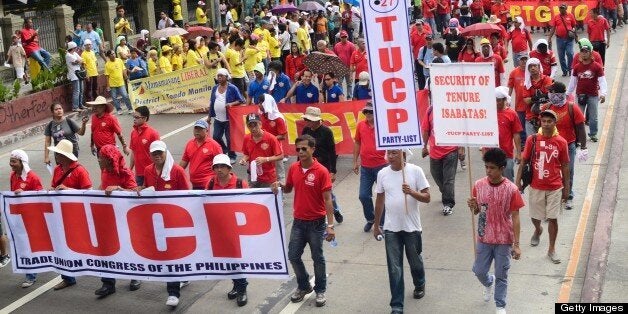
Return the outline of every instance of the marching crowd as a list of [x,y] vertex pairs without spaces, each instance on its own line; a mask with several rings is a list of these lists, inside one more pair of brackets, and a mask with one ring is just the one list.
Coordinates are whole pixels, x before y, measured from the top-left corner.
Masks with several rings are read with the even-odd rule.
[[[74,38],[68,38],[67,51],[68,78],[73,84],[73,110],[82,111],[85,106],[92,108],[90,140],[91,153],[97,156],[101,170],[101,186],[93,188],[89,172],[79,163],[78,136],[85,136],[89,116],[78,123],[64,116],[61,104],[51,105],[52,119],[45,129],[45,164],[52,165],[49,152],[53,152],[56,164],[49,187],[29,168],[27,153],[20,150],[11,152],[11,190],[17,193],[50,188],[57,190],[99,188],[109,195],[114,191],[133,191],[152,186],[156,191],[198,189],[270,188],[294,194],[294,218],[287,252],[299,285],[290,300],[299,302],[314,289],[317,307],[325,305],[326,278],[322,239],[334,240],[334,221],[341,224],[344,218],[333,192],[337,157],[333,132],[322,122],[320,106],[351,100],[367,100],[371,97],[368,55],[362,34],[360,10],[348,4],[329,3],[319,12],[296,11],[275,15],[269,6],[255,5],[253,13],[239,22],[237,6],[220,3],[222,29],[207,37],[170,36],[152,45],[148,31],[142,30],[140,39],[132,47],[126,40],[132,31],[124,17],[124,7],[117,7],[116,48],[104,52],[102,38],[90,23]],[[602,0],[584,22],[588,38],[580,38],[577,21],[564,4],[543,31],[548,36],[532,43],[531,32],[521,17],[511,17],[503,1],[424,1],[410,12],[414,21],[409,29],[418,88],[428,90],[431,63],[468,62],[492,62],[495,66],[495,94],[498,116],[499,148],[482,149],[487,176],[477,181],[467,205],[479,216],[477,254],[473,269],[484,288],[484,298],[488,303],[493,293],[498,313],[505,313],[509,258],[520,258],[519,209],[525,205],[521,193],[530,185],[528,207],[535,230],[529,244],[538,247],[543,230],[541,221],[547,221],[549,240],[547,255],[552,264],[562,262],[555,250],[559,212],[573,208],[574,161],[588,159],[587,140],[598,142],[598,102],[604,102],[608,89],[604,73],[605,51],[611,43],[611,30],[622,24],[616,15],[625,1]],[[362,111],[365,118],[356,125],[353,154],[353,171],[360,175],[359,196],[365,220],[363,231],[385,240],[393,313],[403,313],[403,251],[405,246],[415,288],[412,296],[419,300],[425,293],[419,202],[431,202],[430,187],[422,168],[405,162],[409,150],[376,151],[373,106],[368,100]],[[207,69],[207,84],[213,88],[208,103],[209,119],[198,120],[180,161],[176,163],[156,129],[149,124],[150,112],[146,106],[132,108],[126,88],[127,81],[192,67],[201,65]],[[442,194],[442,215],[452,216],[456,202],[454,185],[459,160],[464,168],[465,148],[435,145],[432,111],[430,107],[427,120],[422,121],[423,157],[429,157],[430,174]],[[287,102],[305,105],[305,127],[294,143],[299,160],[286,168],[282,142],[287,140],[286,122],[276,104]],[[231,106],[258,104],[259,113],[246,115],[247,129],[239,161],[231,146],[227,108]],[[49,65],[49,55],[37,45],[31,20],[27,20],[20,36],[14,36],[14,45],[20,45],[45,68]],[[305,58],[315,52],[337,56],[347,71],[321,71],[305,66]],[[501,29],[480,40],[478,50],[473,36],[462,36],[465,27],[484,21]],[[114,104],[96,94],[97,56],[105,58],[104,72]],[[234,279],[233,290],[226,295],[240,306],[247,304],[246,279]],[[122,101],[134,120],[128,144],[114,112],[123,114]],[[174,0],[174,20],[162,11],[158,28],[191,27],[181,19]],[[316,281],[313,288],[301,257],[306,245],[310,245]],[[167,283],[167,305],[176,307],[183,282]],[[102,278],[103,286],[94,293],[102,297],[115,293],[115,280]],[[235,163],[248,167],[248,181],[237,177],[231,170]],[[55,290],[75,285],[74,277],[65,276]],[[37,276],[28,273],[21,287],[33,286]],[[206,19],[205,4],[200,1],[196,20]],[[4,236],[2,265],[9,263]],[[517,66],[507,74],[504,64],[511,60]],[[568,80],[567,85],[557,80],[559,69]],[[139,290],[141,282],[133,279],[130,290]],[[497,270],[488,274],[493,259]],[[557,52],[551,50],[555,36]],[[612,26],[600,12],[614,21]],[[377,196],[373,203],[373,185]]]

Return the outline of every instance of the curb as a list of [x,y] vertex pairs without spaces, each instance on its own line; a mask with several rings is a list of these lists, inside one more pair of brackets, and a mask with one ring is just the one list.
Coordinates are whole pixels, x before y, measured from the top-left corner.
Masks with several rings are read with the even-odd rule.
[[[46,127],[50,120],[46,119],[27,126],[23,129],[14,131],[13,133],[0,134],[0,149],[20,142],[32,137],[39,136],[43,135]],[[80,114],[76,112],[71,112],[64,117],[68,118],[74,118]]]

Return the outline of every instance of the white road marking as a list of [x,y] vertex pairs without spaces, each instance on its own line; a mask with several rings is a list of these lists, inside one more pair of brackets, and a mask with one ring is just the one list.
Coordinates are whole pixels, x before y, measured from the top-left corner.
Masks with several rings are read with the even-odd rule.
[[58,276],[41,286],[29,293],[23,297],[15,301],[4,308],[0,310],[0,314],[11,313],[32,300],[44,293],[51,288],[62,281],[61,276]]

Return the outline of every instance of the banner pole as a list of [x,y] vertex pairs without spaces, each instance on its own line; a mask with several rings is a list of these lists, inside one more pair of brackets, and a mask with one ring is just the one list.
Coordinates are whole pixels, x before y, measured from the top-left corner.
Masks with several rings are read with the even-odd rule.
[[[402,166],[402,174],[403,184],[406,184],[405,169],[406,162],[404,159]],[[408,212],[407,194],[404,194],[404,198],[405,212],[407,216]],[[403,150],[402,152],[402,159],[403,157]]]
[[[468,163],[468,177],[469,185],[470,197],[473,197],[473,184],[472,173],[471,150],[469,146],[467,146],[466,151],[467,149]],[[472,245],[473,249],[474,257],[477,255],[475,242],[476,240],[476,227],[474,213],[470,211],[472,227]]]

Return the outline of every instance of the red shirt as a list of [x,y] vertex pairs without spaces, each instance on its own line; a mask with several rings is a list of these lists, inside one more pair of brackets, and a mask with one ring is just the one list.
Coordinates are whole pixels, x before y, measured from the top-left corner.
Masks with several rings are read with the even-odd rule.
[[170,181],[164,181],[159,174],[158,176],[154,163],[145,168],[144,175],[145,173],[145,178],[144,187],[154,187],[156,191],[183,190],[189,190],[190,188],[185,171],[182,167],[177,164],[174,164],[170,172]]
[[529,57],[532,58],[536,58],[540,60],[542,68],[543,68],[543,74],[547,76],[550,76],[551,72],[551,68],[553,65],[557,65],[557,60],[553,52],[554,51],[548,50],[548,53],[544,54],[543,54],[537,50],[534,50],[529,53]]
[[509,11],[507,6],[503,3],[501,4],[495,4],[491,6],[491,14],[496,16],[501,20],[500,24],[505,24],[508,18],[508,13]]
[[495,78],[495,85],[496,87],[501,85],[501,81],[500,74],[505,73],[505,71],[502,58],[498,55],[493,54],[489,58],[485,58],[482,56],[477,57],[475,61],[476,62],[491,62],[491,60],[494,64]]
[[512,49],[514,53],[524,52],[529,50],[529,43],[531,40],[530,34],[527,29],[522,32],[519,28],[509,32],[509,37],[508,37],[511,42]]
[[422,2],[422,9],[423,17],[426,19],[430,18],[434,18],[434,11],[430,11],[436,7],[436,2],[433,0],[425,0],[423,1]]
[[351,56],[356,49],[355,45],[352,43],[348,41],[346,43],[342,43],[342,41],[339,41],[339,42],[335,44],[333,49],[334,53],[338,56],[345,65],[350,66]]
[[350,65],[355,66],[355,77],[356,81],[359,77],[359,73],[364,72],[362,71],[368,72],[368,55],[366,51],[362,52],[358,50],[355,50],[351,56]]
[[506,49],[504,48],[502,44],[498,42],[497,45],[492,45],[493,54],[498,55],[502,58],[502,61],[506,59],[507,59],[508,53]]
[[[568,146],[567,142],[563,137],[559,135],[551,137],[545,137],[537,133],[536,138],[535,152],[533,159],[533,167],[531,187],[538,190],[549,191],[554,191],[563,187],[562,178],[561,165],[569,163]],[[532,155],[532,142],[533,136],[529,136],[526,141],[525,148],[521,158],[528,161]]]
[[478,1],[473,1],[473,3],[469,6],[472,17],[481,17],[483,14],[483,5],[482,1]]
[[34,52],[40,49],[40,47],[38,41],[38,35],[35,34],[35,29],[27,29],[25,28],[20,30],[20,32],[21,42],[27,56],[28,58]]
[[[597,63],[601,66],[603,66],[603,62],[601,56],[598,52],[593,50],[591,53],[592,53],[592,57],[595,63]],[[574,56],[574,58],[572,64],[572,69],[576,67],[580,62],[580,54],[578,51]]]
[[199,145],[194,137],[187,142],[182,159],[182,160],[189,163],[190,180],[193,187],[204,187],[214,173],[212,169],[213,163],[213,158],[217,155],[222,153],[222,147],[214,140],[211,137],[207,136],[204,143]]
[[487,176],[475,182],[472,194],[477,200],[479,204],[487,204],[485,224],[480,225],[479,228],[484,228],[483,236],[478,235],[478,241],[482,243],[493,244],[512,244],[515,240],[511,212],[516,211],[525,206],[524,201],[516,185],[505,178],[500,184],[495,185],[491,184]]
[[574,16],[570,13],[566,13],[564,16],[560,14],[556,15],[550,22],[549,26],[555,27],[555,33],[557,37],[566,38],[568,37],[568,31],[574,29],[576,25],[576,21]]
[[413,55],[415,60],[417,59],[420,48],[425,46],[427,42],[425,38],[427,34],[431,34],[431,30],[428,25],[424,24],[422,31],[419,31],[416,26],[412,27],[411,30],[410,37]]
[[375,127],[369,125],[366,120],[358,121],[354,138],[355,142],[360,144],[360,148],[359,155],[360,153],[361,166],[369,168],[374,168],[388,164],[385,158],[385,151],[381,150],[376,150],[375,139]]
[[326,217],[326,207],[323,192],[331,191],[332,188],[331,177],[327,169],[314,159],[313,164],[304,172],[300,161],[295,162],[290,167],[286,179],[286,187],[294,187],[293,215],[295,219],[308,220],[308,221],[320,219]]
[[598,82],[598,78],[604,76],[604,70],[602,66],[595,62],[592,62],[588,64],[580,63],[573,68],[572,75],[578,77],[576,88],[576,94],[586,94],[592,96],[597,96],[599,86]]
[[266,131],[275,136],[282,135],[286,135],[287,133],[287,127],[285,122],[282,118],[278,118],[274,120],[271,120],[266,117],[266,115],[262,115],[261,117],[262,123],[262,129]]
[[616,5],[615,0],[602,0],[599,2],[601,2],[603,7],[610,10],[613,10],[617,8],[617,3]]
[[599,41],[604,42],[606,41],[605,37],[606,33],[610,28],[608,21],[602,16],[598,16],[598,18],[594,19],[589,19],[586,21],[588,37],[591,42],[595,41]]
[[302,71],[306,68],[303,62],[305,58],[305,57],[304,53],[297,56],[292,55],[294,54],[290,54],[286,57],[285,62],[285,71],[286,75],[288,75],[290,79],[294,81],[295,79],[296,74]]
[[92,115],[92,126],[91,124],[92,138],[93,142],[97,149],[107,144],[116,145],[115,134],[121,134],[121,128],[119,123],[116,117],[111,114],[106,112],[102,117],[99,117],[95,114]]
[[75,161],[70,164],[69,169],[74,169],[71,173],[64,178],[62,182],[57,182],[64,176],[65,172],[62,168],[61,165],[57,165],[54,169],[53,173],[53,177],[51,181],[51,187],[55,188],[59,185],[63,185],[69,188],[81,190],[89,189],[93,186],[88,172],[82,165]]
[[446,14],[451,12],[450,3],[450,1],[448,0],[436,0],[437,4],[436,14]]
[[556,126],[561,137],[562,137],[566,140],[568,144],[575,142],[577,139],[575,130],[574,125],[578,125],[585,122],[585,118],[580,108],[577,104],[571,103],[573,110],[573,115],[575,122],[572,122],[571,117],[569,114],[569,107],[570,103],[569,102],[560,107],[556,106],[543,106],[542,110],[550,109],[554,111],[557,115],[557,122]]
[[429,134],[428,144],[429,148],[429,155],[431,159],[441,159],[450,153],[456,150],[459,147],[453,146],[437,146],[435,143],[435,139],[433,129],[433,115],[431,107],[428,111],[428,119],[422,121],[421,126],[422,132]]
[[22,180],[20,175],[12,171],[10,177],[10,181],[11,191],[15,191],[19,189],[25,191],[39,191],[44,189],[42,185],[41,180],[35,172],[31,170],[27,174],[26,180]]
[[[536,90],[540,90],[544,93],[548,93],[548,88],[552,85],[553,81],[550,77],[541,74],[541,78],[537,81],[531,81],[532,85],[530,89],[525,89],[523,93],[523,98],[529,98],[533,96],[536,92]],[[532,120],[535,116],[531,110],[531,104],[526,104],[526,120]]]
[[135,178],[133,174],[130,170],[128,171],[123,171],[119,174],[112,173],[106,170],[101,170],[101,189],[104,190],[110,186],[119,186],[124,189],[133,189],[137,188],[137,184]]
[[518,112],[526,112],[526,105],[523,100],[523,96],[525,89],[524,85],[525,77],[525,70],[517,66],[509,75],[508,83],[508,87],[513,89],[515,93],[515,110]]
[[[227,184],[227,185],[224,186],[220,185],[220,183],[217,177],[213,176],[208,182],[207,186],[204,188],[209,191],[209,183],[213,178],[214,182],[213,189],[210,190],[219,190],[234,189],[238,188],[237,187],[237,176],[233,173],[230,174],[230,179]],[[248,188],[249,186],[246,180],[242,180],[242,188]]]
[[153,141],[160,140],[160,134],[146,123],[139,127],[134,127],[131,133],[129,147],[133,153],[135,172],[137,176],[143,176],[145,168],[152,163],[150,156],[149,149],[150,145]]
[[476,52],[470,53],[465,49],[462,49],[464,50],[461,50],[458,57],[458,61],[461,62],[475,62],[476,58],[480,55]]
[[[252,138],[251,133],[244,136],[243,143],[243,147],[242,151],[244,155],[248,156],[250,161],[252,161],[258,157],[271,157],[283,154],[282,153],[282,148],[275,136],[264,130],[260,141],[256,143]],[[276,171],[274,162],[265,162],[261,164],[261,171],[259,164],[257,171],[257,181],[265,183],[272,183],[276,181]]]
[[497,110],[498,125],[499,141],[499,146],[506,154],[507,158],[514,159],[514,148],[513,135],[519,136],[519,132],[523,131],[523,128],[516,112],[510,108],[506,108],[502,110]]

